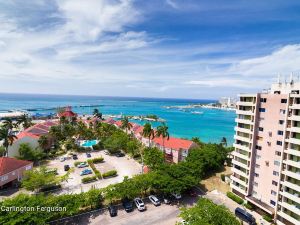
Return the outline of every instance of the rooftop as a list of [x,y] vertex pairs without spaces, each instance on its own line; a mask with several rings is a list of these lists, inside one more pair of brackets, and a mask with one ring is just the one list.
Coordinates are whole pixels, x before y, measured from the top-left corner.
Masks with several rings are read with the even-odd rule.
[[30,161],[22,160],[14,159],[16,158],[4,157],[0,157],[0,176],[4,175],[20,168],[30,164],[33,163]]
[[24,137],[29,137],[37,139],[41,136],[44,135],[48,134],[49,131],[51,127],[57,125],[57,122],[51,121],[44,121],[46,122],[39,123],[32,126],[21,132],[17,135],[17,138],[20,139]]
[[[164,141],[164,145],[166,148],[170,148],[175,150],[186,149],[190,149],[194,143],[194,142],[189,140],[172,137],[171,138],[170,136],[169,141],[166,137]],[[155,137],[153,140],[153,142],[161,146],[163,146],[163,138],[161,137]]]

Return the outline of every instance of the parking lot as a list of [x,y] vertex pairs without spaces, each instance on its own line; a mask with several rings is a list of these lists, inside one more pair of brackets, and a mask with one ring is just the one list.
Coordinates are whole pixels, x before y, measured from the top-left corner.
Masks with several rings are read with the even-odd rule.
[[[70,173],[69,179],[62,184],[63,189],[56,193],[59,194],[74,193],[79,193],[82,191],[88,191],[91,187],[102,188],[115,183],[121,182],[125,176],[131,177],[134,175],[141,173],[141,165],[134,160],[127,157],[119,157],[107,155],[102,151],[98,152],[91,152],[91,158],[87,158],[85,153],[77,153],[78,159],[73,161],[72,157],[62,162],[61,163],[60,158],[50,161],[47,165],[47,167],[52,168],[57,168],[58,175],[63,175],[67,172],[64,171],[64,165],[68,165],[72,168],[73,166],[74,171]],[[102,174],[110,170],[117,170],[118,176],[110,178],[95,181],[90,183],[84,184],[81,183],[81,178],[94,175],[95,174],[80,176],[80,172],[85,169],[91,169],[90,167],[80,168],[74,168],[74,161],[86,161],[89,159],[96,158],[99,157],[103,157],[105,162],[94,165]]]

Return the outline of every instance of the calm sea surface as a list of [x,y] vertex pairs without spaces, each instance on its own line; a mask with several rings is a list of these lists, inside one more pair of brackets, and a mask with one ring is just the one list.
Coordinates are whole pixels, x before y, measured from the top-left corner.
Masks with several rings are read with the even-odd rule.
[[[196,108],[196,109],[181,110],[177,108],[166,109],[165,106],[178,106],[199,103],[211,103],[215,100],[194,100],[172,99],[145,98],[125,97],[107,97],[85,96],[76,96],[21,94],[0,94],[0,111],[21,109],[28,110],[33,114],[38,113],[42,114],[47,113],[55,113],[57,107],[72,106],[74,111],[80,114],[92,114],[94,108],[98,108],[103,114],[124,115],[143,115],[154,114],[166,120],[171,135],[177,137],[189,138],[194,137],[199,137],[202,141],[209,142],[219,142],[222,137],[226,137],[228,142],[232,145],[234,132],[234,124],[235,112],[213,109]],[[160,123],[153,123],[154,127]],[[144,122],[135,121],[142,124]]]

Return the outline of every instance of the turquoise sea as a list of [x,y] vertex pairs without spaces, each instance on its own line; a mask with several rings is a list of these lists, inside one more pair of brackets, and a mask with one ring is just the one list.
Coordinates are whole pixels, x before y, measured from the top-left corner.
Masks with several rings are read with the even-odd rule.
[[[149,98],[125,97],[108,97],[86,96],[45,95],[29,94],[0,94],[0,111],[15,110],[23,109],[28,110],[33,114],[37,113],[42,114],[55,113],[57,107],[72,106],[74,112],[81,114],[92,114],[94,108],[98,108],[103,114],[124,115],[143,115],[154,114],[164,119],[169,127],[169,131],[172,136],[186,138],[199,137],[202,141],[209,142],[219,142],[222,137],[226,137],[229,144],[233,143],[235,112],[215,109],[206,109],[202,108],[183,110],[176,108],[167,108],[164,106],[178,106],[199,103],[208,103],[217,102],[214,100],[209,100],[171,99]],[[153,123],[154,127],[160,123]],[[146,122],[135,121],[142,124]]]

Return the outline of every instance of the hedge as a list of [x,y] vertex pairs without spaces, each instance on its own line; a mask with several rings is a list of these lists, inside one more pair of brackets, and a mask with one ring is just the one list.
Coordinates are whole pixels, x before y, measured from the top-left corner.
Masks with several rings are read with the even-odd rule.
[[75,161],[74,164],[75,168],[76,167],[81,163],[85,163],[87,161]]
[[231,192],[227,192],[227,197],[228,197],[239,204],[243,204],[244,202],[244,200],[238,196]]
[[92,169],[98,179],[102,179],[102,177],[100,171],[96,169],[96,168],[92,160],[90,159],[88,160],[87,161],[89,165]]
[[116,170],[112,170],[110,171],[109,171],[105,173],[102,174],[103,179],[104,178],[108,177],[115,176],[117,175],[117,171]]
[[82,180],[82,183],[87,183],[92,182],[97,180],[97,177],[95,176],[91,176],[87,177],[82,178],[81,182]]
[[247,209],[252,210],[254,209],[253,205],[252,205],[248,203],[244,204],[244,205]]
[[100,157],[96,158],[93,158],[92,161],[94,164],[101,163],[104,161],[104,158]]
[[270,215],[266,214],[264,216],[263,214],[263,219],[267,221],[268,222],[272,222],[273,220],[273,219]]

